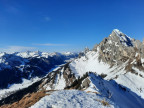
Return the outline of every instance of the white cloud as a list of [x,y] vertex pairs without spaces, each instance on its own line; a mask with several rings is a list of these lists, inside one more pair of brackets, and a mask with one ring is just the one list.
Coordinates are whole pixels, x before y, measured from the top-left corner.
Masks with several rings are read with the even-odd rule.
[[47,43],[45,44],[35,44],[33,45],[44,46],[67,46],[67,44],[57,44]]
[[37,49],[35,47],[31,47],[19,46],[9,46],[5,48],[0,48],[0,51],[5,52],[10,52],[8,53],[17,52],[29,51],[33,51]]

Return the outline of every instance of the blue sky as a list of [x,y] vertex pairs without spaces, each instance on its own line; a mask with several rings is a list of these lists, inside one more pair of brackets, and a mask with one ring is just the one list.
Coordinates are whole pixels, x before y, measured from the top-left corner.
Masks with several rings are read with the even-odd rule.
[[144,0],[0,0],[0,51],[15,51],[36,50],[52,52],[59,51],[57,52],[70,51],[81,51],[87,46],[91,49],[95,44],[100,42],[111,33],[113,29],[117,28],[118,29],[126,34],[131,37],[142,41],[144,36]]

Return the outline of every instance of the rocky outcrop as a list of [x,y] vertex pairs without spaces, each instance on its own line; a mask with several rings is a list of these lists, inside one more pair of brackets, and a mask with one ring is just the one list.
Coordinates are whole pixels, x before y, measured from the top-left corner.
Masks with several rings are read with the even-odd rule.
[[96,44],[93,49],[93,50],[97,52],[98,50],[99,54],[99,61],[102,61],[112,66],[116,64],[119,65],[120,65],[129,60],[134,60],[134,59],[138,54],[139,56],[139,60],[144,57],[144,47],[143,43],[137,40],[133,39],[129,37],[123,33],[116,29],[114,30],[113,30],[111,34],[100,43],[98,45]]
[[58,90],[63,89],[68,86],[69,86],[76,80],[75,76],[71,71],[70,66],[69,68],[69,63],[66,64],[62,66],[58,69],[55,71],[50,72],[43,80],[42,84],[40,85],[40,89],[42,88],[48,90]]

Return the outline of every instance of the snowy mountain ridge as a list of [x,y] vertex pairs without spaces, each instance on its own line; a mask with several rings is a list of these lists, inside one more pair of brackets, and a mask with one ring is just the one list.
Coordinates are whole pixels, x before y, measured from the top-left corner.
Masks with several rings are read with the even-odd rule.
[[16,52],[12,53],[0,52],[0,57],[1,57],[7,54],[14,55],[16,55],[24,58],[35,57],[43,57],[48,58],[48,56],[61,55],[65,55],[66,56],[70,55],[74,55],[77,53],[67,52],[60,53],[58,52],[50,53],[46,52],[34,51],[28,51],[24,52]]
[[[116,29],[114,30],[113,30],[109,37],[105,38],[102,42],[95,46],[92,51],[89,51],[83,56],[82,57],[75,60],[70,63],[70,67],[77,77],[79,76],[83,76],[86,72],[94,72],[99,75],[103,75],[105,80],[114,80],[119,84],[126,86],[138,95],[144,98],[144,85],[143,87],[144,79],[144,44],[137,40],[135,40],[127,36],[123,33]],[[126,37],[123,42],[121,42],[124,35],[124,37]],[[124,42],[128,43],[126,44],[122,43]]]
[[0,105],[5,107],[14,106],[15,108],[19,108],[19,106],[23,106],[25,108],[29,107],[34,108],[46,108],[53,107],[57,108],[61,107],[65,108],[67,107],[76,108],[74,107],[80,108],[87,107],[96,108],[94,107],[101,108],[143,108],[144,98],[144,84],[143,86],[144,80],[144,44],[137,40],[133,39],[116,29],[114,29],[111,34],[98,44],[97,43],[91,51],[87,48],[75,59],[64,64],[56,68],[50,72],[44,77],[39,80],[33,84],[10,95],[1,100],[0,101]]
[[[77,56],[77,53],[73,53],[69,52],[62,53],[54,52],[56,53],[51,53],[36,51],[37,52],[28,51],[26,52],[19,52],[8,54],[10,53],[1,52],[0,55],[0,64],[4,64],[0,66],[2,67],[1,68],[6,68],[11,67],[11,65],[13,66],[14,64],[17,65],[17,64],[14,63],[18,62],[21,62],[21,65],[26,65],[23,63],[28,62],[28,59],[26,58],[45,58],[57,56],[57,57],[60,56],[64,56],[69,58],[73,57],[72,58]],[[12,63],[13,62],[13,65]],[[4,66],[5,64],[5,67]]]

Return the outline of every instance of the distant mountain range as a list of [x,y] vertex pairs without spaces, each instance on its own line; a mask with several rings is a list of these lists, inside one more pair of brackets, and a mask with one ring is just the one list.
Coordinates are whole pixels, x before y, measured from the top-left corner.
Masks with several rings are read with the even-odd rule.
[[[0,105],[3,105],[2,108],[10,107],[21,108],[19,107],[28,108],[28,107],[35,108],[52,108],[50,107],[59,108],[86,108],[84,107],[93,108],[142,108],[144,107],[143,102],[144,104],[144,43],[137,40],[131,38],[123,33],[117,29],[114,29],[111,34],[100,43],[95,45],[93,49],[91,50],[87,48],[81,53],[79,55],[70,53],[62,54],[57,53],[48,55],[50,54],[39,52],[30,52],[10,54],[2,53],[0,55],[1,66],[0,77],[1,87],[6,87],[8,83],[12,83],[17,82],[18,78],[30,79],[37,76],[42,78],[27,87],[26,87],[19,90],[15,90],[15,92],[7,92],[2,94],[3,96],[0,101]],[[49,70],[60,64],[64,64],[60,66],[49,72]],[[76,58],[66,63],[64,61],[72,58]],[[5,81],[3,77],[10,79]],[[37,96],[37,98],[34,97]]]
[[21,83],[23,78],[25,79],[29,79],[29,80],[36,77],[42,77],[46,75],[52,68],[54,68],[59,65],[62,64],[66,63],[66,60],[77,57],[78,54],[74,53],[67,52],[65,53],[50,53],[42,52],[36,51],[38,52],[33,52],[27,51],[29,52],[15,53],[10,54],[6,53],[0,53],[0,89],[5,88],[12,84],[17,83]]

